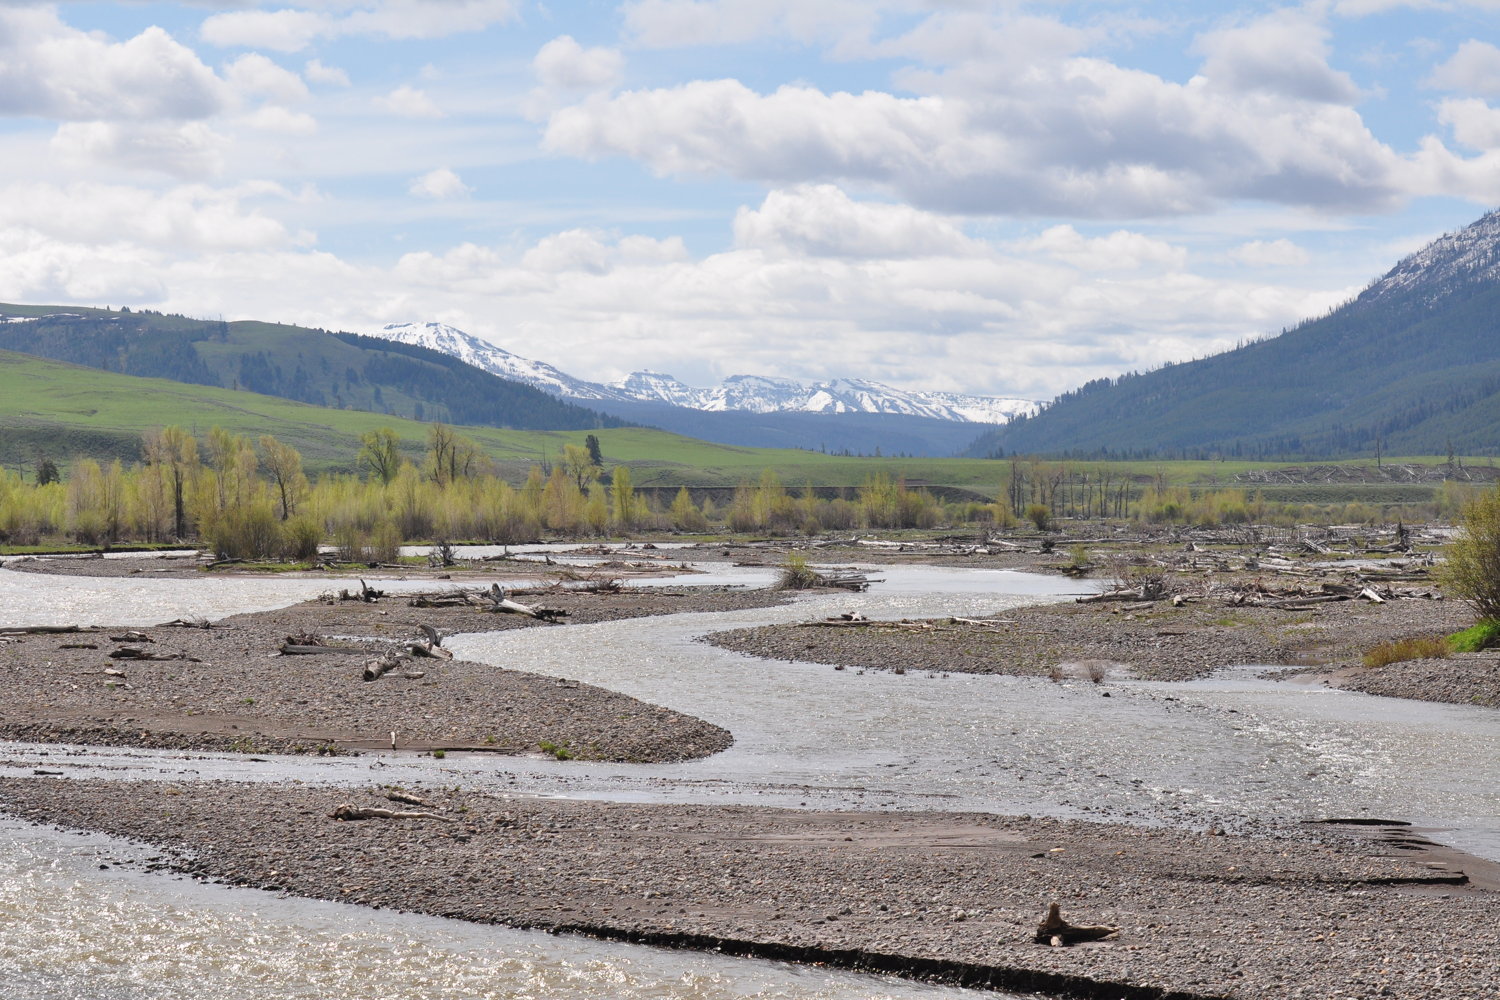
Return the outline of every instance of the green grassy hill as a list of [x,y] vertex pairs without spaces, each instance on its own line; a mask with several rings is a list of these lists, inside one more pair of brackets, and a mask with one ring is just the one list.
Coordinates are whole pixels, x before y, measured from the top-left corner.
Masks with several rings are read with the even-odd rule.
[[115,372],[255,392],[328,407],[363,410],[420,420],[529,429],[585,429],[624,425],[625,421],[556,399],[533,388],[496,377],[436,351],[359,336],[289,325],[249,321],[230,323],[154,313],[68,307],[0,304],[0,340],[0,348]]
[[[168,425],[184,426],[200,437],[215,425],[245,436],[272,435],[302,452],[309,472],[354,471],[360,434],[387,426],[397,432],[403,455],[420,462],[426,447],[428,424],[382,414],[318,407],[254,393],[128,376],[0,350],[0,464],[30,470],[40,454],[64,464],[77,457],[138,461],[142,432]],[[788,487],[856,488],[878,473],[959,496],[988,500],[1009,474],[1011,462],[980,459],[882,458],[841,457],[800,450],[747,448],[710,443],[649,428],[630,427],[559,431],[523,431],[470,426],[457,429],[475,440],[509,480],[519,483],[532,465],[558,459],[565,444],[582,445],[590,432],[599,438],[606,466],[629,465],[635,485],[645,488],[728,488],[772,469]],[[1069,462],[1071,471],[1095,476],[1104,465],[1142,486],[1156,481],[1168,485],[1234,486],[1240,473],[1284,468],[1284,462],[1218,461]],[[1434,486],[1355,482],[1324,487],[1289,485],[1247,486],[1272,498],[1326,503],[1362,499],[1375,503],[1418,502],[1431,498]],[[1434,458],[1388,458],[1386,463],[1438,464]]]
[[[313,406],[268,395],[115,373],[0,350],[0,458],[6,466],[29,465],[42,453],[62,463],[79,456],[138,460],[143,431],[176,424],[201,435],[214,425],[251,437],[267,433],[299,449],[310,471],[353,471],[361,434],[385,426],[397,431],[405,455],[417,461],[425,449],[428,424],[385,414]],[[856,486],[877,471],[957,485],[980,485],[992,491],[1001,467],[983,460],[842,458],[804,451],[750,448],[714,444],[652,429],[628,427],[555,431],[521,431],[479,426],[460,426],[513,479],[520,480],[531,464],[559,458],[564,444],[582,444],[589,433],[598,435],[607,464],[630,463],[636,484],[644,486],[729,486],[771,467],[790,484]]]

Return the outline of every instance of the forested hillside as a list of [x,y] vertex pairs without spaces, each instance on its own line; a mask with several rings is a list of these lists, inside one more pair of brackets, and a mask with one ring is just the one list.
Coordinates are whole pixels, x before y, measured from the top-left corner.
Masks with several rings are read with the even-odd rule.
[[363,410],[421,420],[524,429],[576,429],[623,425],[625,421],[580,407],[479,370],[440,352],[362,336],[271,323],[206,321],[156,313],[0,304],[0,348],[120,373],[249,391],[328,407]]
[[1018,420],[980,438],[967,452],[975,456],[1022,453],[1133,457],[1203,457],[1288,458],[1390,454],[1494,454],[1500,446],[1500,213],[1491,213],[1458,233],[1447,235],[1404,261],[1346,305],[1275,337],[1201,360],[1089,383],[1060,397],[1034,418]]

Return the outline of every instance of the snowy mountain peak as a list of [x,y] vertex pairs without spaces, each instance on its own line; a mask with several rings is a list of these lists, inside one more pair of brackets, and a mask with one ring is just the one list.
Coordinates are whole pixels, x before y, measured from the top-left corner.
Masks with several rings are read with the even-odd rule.
[[522,382],[554,395],[580,400],[642,401],[715,412],[883,413],[922,417],[954,422],[1004,423],[1019,414],[1033,414],[1039,409],[1035,401],[928,391],[908,391],[865,379],[837,378],[808,384],[789,378],[755,375],[731,375],[713,388],[694,388],[667,374],[643,370],[609,385],[577,379],[545,363],[522,358],[444,323],[393,323],[374,332],[375,336],[434,349],[506,379]]
[[1404,259],[1362,294],[1360,298],[1375,299],[1400,291],[1415,291],[1432,301],[1459,285],[1472,282],[1500,280],[1500,211],[1492,211],[1463,229],[1440,237]]
[[523,358],[446,324],[436,322],[410,323],[389,324],[375,331],[371,335],[397,342],[425,347],[453,356],[473,366],[503,378],[532,386],[553,395],[579,399],[617,399],[624,398],[602,386],[575,378],[546,363]]

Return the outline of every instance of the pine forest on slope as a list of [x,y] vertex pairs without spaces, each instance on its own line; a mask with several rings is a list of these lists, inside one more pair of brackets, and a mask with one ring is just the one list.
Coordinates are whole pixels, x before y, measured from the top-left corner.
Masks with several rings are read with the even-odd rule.
[[1495,454],[1500,440],[1500,212],[1493,211],[1461,231],[1444,236],[1403,261],[1351,301],[1320,318],[1308,320],[1281,335],[1200,360],[1089,383],[1059,397],[1032,418],[1020,418],[981,437],[966,453],[976,457],[1023,454],[1132,458],[1179,457],[1291,458],[1391,454]]
[[147,312],[0,304],[0,348],[126,374],[249,391],[332,408],[364,410],[421,420],[528,429],[578,429],[623,425],[621,421],[472,367],[444,353],[359,335],[252,321],[225,323]]

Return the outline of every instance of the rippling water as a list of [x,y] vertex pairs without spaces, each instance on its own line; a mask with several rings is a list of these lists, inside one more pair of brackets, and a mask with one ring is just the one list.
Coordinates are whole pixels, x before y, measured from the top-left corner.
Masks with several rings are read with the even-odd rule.
[[0,995],[9,1000],[198,1000],[209,998],[341,1000],[499,1000],[605,1000],[773,998],[844,1000],[977,997],[982,994],[798,966],[607,943],[277,896],[262,892],[211,886],[114,867],[120,861],[149,857],[148,851],[100,836],[61,835],[0,820]]
[[[1376,815],[1447,829],[1440,839],[1500,860],[1500,809],[1489,777],[1500,773],[1500,728],[1486,709],[1410,702],[1257,679],[1254,670],[1227,671],[1210,681],[1159,684],[1111,678],[1105,685],[977,675],[896,674],[754,660],[695,641],[709,631],[856,611],[875,617],[990,615],[1079,586],[1068,581],[1000,571],[881,566],[886,581],[865,594],[819,595],[791,606],[452,637],[445,644],[465,658],[598,684],[722,724],[736,736],[728,752],[685,765],[633,766],[452,754],[443,762],[411,755],[313,761],[6,745],[0,773],[27,774],[37,766],[96,777],[315,781],[354,784],[436,781],[488,790],[628,800],[730,802],[888,809],[973,809],[1186,823]],[[204,887],[97,867],[97,856],[126,850],[107,841],[0,826],[0,971],[19,970],[0,987],[5,998],[249,996],[365,997],[377,976],[383,997],[786,997],[961,996],[966,994],[782,966],[568,940]],[[289,603],[330,587],[325,580],[84,580],[0,572],[0,622],[76,621],[149,622],[188,614],[219,615]],[[717,567],[714,572],[734,581],[761,580],[766,572]]]

